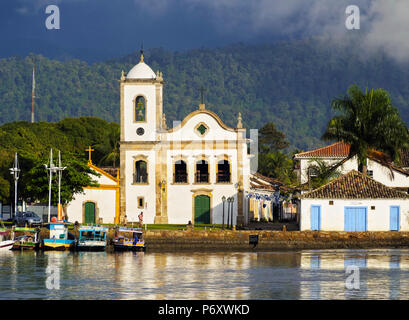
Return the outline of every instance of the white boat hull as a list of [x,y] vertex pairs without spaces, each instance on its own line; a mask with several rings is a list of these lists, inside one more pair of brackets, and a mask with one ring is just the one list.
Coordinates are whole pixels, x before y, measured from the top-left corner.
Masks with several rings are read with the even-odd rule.
[[12,247],[15,241],[13,240],[8,240],[4,241],[1,241],[0,244],[0,251],[10,250]]

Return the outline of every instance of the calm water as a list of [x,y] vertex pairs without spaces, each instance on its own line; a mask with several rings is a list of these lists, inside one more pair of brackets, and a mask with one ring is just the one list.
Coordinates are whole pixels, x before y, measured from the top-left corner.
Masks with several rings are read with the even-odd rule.
[[[53,252],[40,253],[32,252],[0,252],[0,299],[409,299],[409,250],[379,250],[309,250],[285,252],[243,253],[134,253],[83,252],[79,253]],[[350,265],[359,266],[359,290],[349,290],[344,287],[348,275],[345,268]],[[46,288],[47,266],[53,266],[54,270],[59,270],[60,278],[60,290]]]

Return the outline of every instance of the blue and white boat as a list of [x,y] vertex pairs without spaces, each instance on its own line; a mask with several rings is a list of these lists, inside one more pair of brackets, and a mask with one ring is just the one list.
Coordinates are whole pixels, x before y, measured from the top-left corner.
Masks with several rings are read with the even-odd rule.
[[53,222],[46,225],[49,230],[49,238],[45,238],[42,242],[42,246],[43,250],[69,250],[75,248],[75,236],[68,232],[68,224],[63,222]]
[[136,251],[146,251],[145,242],[143,238],[143,233],[141,228],[135,228],[119,227],[116,232],[117,235],[112,241],[113,246],[115,251],[125,251],[129,250]]
[[100,251],[104,250],[106,246],[107,242],[107,238],[108,228],[100,226],[81,226],[79,229],[79,236],[76,246],[77,250]]

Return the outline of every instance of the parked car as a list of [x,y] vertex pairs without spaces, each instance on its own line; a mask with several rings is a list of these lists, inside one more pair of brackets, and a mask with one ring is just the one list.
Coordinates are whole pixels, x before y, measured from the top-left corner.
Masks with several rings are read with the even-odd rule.
[[28,226],[41,225],[42,223],[42,218],[39,217],[36,213],[29,211],[27,212],[17,212],[16,215],[13,220],[13,223],[18,226],[24,226],[27,224]]

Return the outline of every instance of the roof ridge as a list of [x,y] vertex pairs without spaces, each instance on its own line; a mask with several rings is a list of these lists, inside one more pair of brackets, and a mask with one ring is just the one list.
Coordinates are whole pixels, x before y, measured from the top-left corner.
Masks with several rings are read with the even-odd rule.
[[[347,185],[351,188],[360,184],[361,184],[362,195],[369,194],[369,196],[364,196],[370,198],[383,198],[381,197],[377,197],[376,193],[381,194],[387,194],[386,198],[397,198],[400,196],[403,198],[408,198],[409,195],[401,191],[395,189],[391,187],[387,186],[380,182],[356,170],[352,170],[347,173],[338,178],[337,178],[318,188],[310,191],[302,195],[302,198],[315,198],[314,195],[315,194],[317,198],[327,198],[325,194],[321,195],[318,193],[324,191],[324,189],[328,189],[332,185],[337,183],[341,183],[341,188],[333,190],[328,190],[328,193],[332,194],[329,198],[335,198],[339,195],[342,200],[342,193],[353,193],[354,190],[349,190],[342,188],[342,182],[348,182],[348,177],[353,176],[360,178],[364,180],[358,181],[353,181]],[[374,188],[378,188],[379,190],[372,191]],[[356,197],[361,199],[363,197]],[[362,185],[363,182],[366,185]]]
[[327,186],[328,186],[345,177],[349,175],[352,175],[354,172],[359,173],[357,170],[353,169],[347,173],[330,181],[325,184],[321,186],[316,189],[312,190],[305,194],[303,195],[308,195],[310,193],[321,190],[322,189]]
[[326,146],[325,146],[315,149],[298,153],[293,156],[297,157],[295,156],[300,156],[308,154],[315,152],[319,152],[319,151],[333,147],[337,145],[343,144],[347,146],[350,146],[350,144],[346,143],[343,141],[338,141]]

